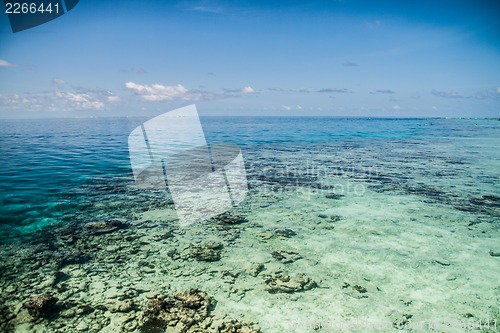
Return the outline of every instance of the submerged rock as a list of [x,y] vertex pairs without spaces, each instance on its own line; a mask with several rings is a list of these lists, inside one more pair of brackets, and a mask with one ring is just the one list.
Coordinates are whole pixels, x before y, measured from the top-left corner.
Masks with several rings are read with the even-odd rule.
[[433,260],[434,262],[443,266],[450,266],[450,262],[444,259],[440,258],[437,258]]
[[412,314],[404,314],[392,322],[392,326],[397,329],[400,330],[402,330],[409,325],[413,316]]
[[49,317],[59,311],[57,305],[58,299],[49,293],[37,296],[34,296],[24,303],[23,307],[27,309],[30,315],[34,318]]
[[331,222],[337,222],[341,220],[342,218],[341,216],[337,215],[333,215],[329,218],[333,221]]
[[483,206],[500,207],[500,197],[492,195],[483,195],[482,197],[476,198],[470,198],[469,202],[475,205]]
[[345,196],[341,194],[331,193],[327,193],[325,196],[325,198],[330,199],[338,200],[342,198],[343,197]]
[[359,299],[366,298],[368,297],[367,293],[367,289],[359,285],[357,285],[351,286],[349,283],[345,282],[341,287],[341,289],[343,289],[345,294],[353,298]]
[[164,321],[160,319],[147,319],[142,325],[139,330],[140,333],[164,333],[165,331],[166,325],[165,321]]
[[255,325],[251,323],[247,324],[248,323],[243,323],[233,319],[230,319],[225,321],[220,325],[219,324],[216,328],[217,332],[222,333],[256,333],[260,332],[260,328],[256,327]]
[[127,313],[132,311],[135,309],[135,305],[133,301],[134,300],[127,300],[125,301],[118,302],[111,304],[107,305],[106,308],[112,313],[116,313],[118,312],[123,313]]
[[291,263],[298,260],[302,258],[303,257],[299,254],[295,252],[281,250],[279,251],[275,251],[270,254],[277,260],[283,263],[288,264],[286,263]]
[[[157,327],[162,322],[169,326],[175,326],[179,331],[184,332],[191,327],[200,325],[209,315],[209,310],[213,303],[213,299],[203,292],[197,289],[193,289],[178,294],[173,297],[165,296],[151,299],[144,313],[146,320],[144,324]],[[151,321],[156,324],[152,325]]]
[[275,237],[290,238],[297,235],[296,232],[291,229],[285,228],[279,228],[281,229],[270,230],[260,233],[256,235],[260,240],[267,240]]
[[363,287],[359,285],[355,285],[354,287],[353,285],[353,289],[359,292],[360,293],[365,293],[367,292],[366,288]]
[[9,332],[13,332],[14,328],[10,321],[14,319],[16,316],[6,304],[4,299],[0,298],[0,331]]
[[262,272],[265,268],[264,264],[260,263],[255,263],[253,264],[245,270],[247,274],[248,274],[254,277],[258,276],[260,272]]
[[181,255],[177,249],[170,249],[172,250],[168,250],[166,254],[167,254],[168,258],[169,257],[173,260],[178,260],[182,258]]
[[204,308],[208,309],[209,304],[210,306],[211,298],[207,294],[197,289],[192,289],[185,292],[179,293],[173,297],[181,302],[183,307],[194,309],[199,309]]
[[286,238],[290,238],[294,236],[296,236],[296,232],[292,230],[287,228],[282,228],[284,229],[278,229],[274,231],[274,234],[277,236]]
[[87,262],[93,258],[90,254],[79,251],[77,252],[65,252],[59,253],[56,257],[57,267],[60,269],[64,267],[65,266],[75,264],[83,264]]
[[118,220],[105,220],[107,221],[91,222],[86,224],[85,226],[92,234],[97,235],[105,234],[113,232],[117,230],[126,228],[127,226],[126,224]]
[[221,272],[221,277],[224,282],[233,284],[236,280],[236,279],[240,274],[239,272],[235,272],[226,270],[222,271]]
[[151,299],[144,313],[144,321],[139,330],[142,333],[179,332],[208,332],[231,333],[257,333],[261,331],[254,323],[244,323],[230,318],[226,315],[214,315],[211,313],[215,306],[215,302],[213,298],[209,296],[204,292],[197,289],[191,289],[191,290],[179,293],[173,296],[162,296]]
[[229,212],[225,212],[213,218],[215,220],[222,224],[227,225],[234,225],[246,222],[248,221],[245,216],[237,215],[233,215]]
[[500,257],[500,251],[496,251],[490,250],[489,252],[490,256],[496,257]]
[[192,245],[190,256],[197,260],[202,261],[211,262],[220,260],[221,256],[222,248],[223,248],[222,244],[214,242],[209,242],[205,243],[196,245]]
[[260,240],[266,240],[270,239],[274,237],[274,234],[271,232],[262,232],[264,233],[260,233],[256,235]]
[[317,283],[310,278],[303,274],[299,274],[294,277],[290,277],[289,275],[277,274],[272,275],[274,276],[268,276],[265,281],[267,285],[266,290],[270,293],[291,293],[309,290],[313,288],[317,287]]

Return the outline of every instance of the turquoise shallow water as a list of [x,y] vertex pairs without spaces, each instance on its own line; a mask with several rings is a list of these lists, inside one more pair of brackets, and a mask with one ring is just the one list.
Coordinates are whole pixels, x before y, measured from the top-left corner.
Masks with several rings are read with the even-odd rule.
[[465,332],[464,325],[491,325],[485,332],[496,332],[495,323],[499,322],[500,228],[500,122],[495,119],[404,119],[233,117],[205,117],[201,119],[207,142],[232,142],[243,151],[249,190],[246,200],[226,213],[186,228],[180,228],[172,198],[166,189],[144,189],[134,184],[127,148],[128,134],[147,118],[77,119],[0,121],[2,171],[0,175],[0,332],[252,332],[284,332],[385,332],[410,329],[417,331]]
[[[221,141],[234,143],[242,147],[251,176],[262,177],[261,172],[269,168],[287,169],[275,164],[277,156],[287,159],[284,155],[290,153],[292,158],[303,153],[309,159],[307,168],[345,172],[349,169],[352,176],[370,169],[380,174],[373,176],[392,184],[411,183],[435,186],[465,198],[469,195],[500,195],[498,184],[499,170],[499,150],[494,148],[500,146],[500,123],[495,119],[387,119],[307,117],[301,118],[261,117],[204,117],[202,123],[208,142]],[[78,194],[86,187],[99,184],[100,180],[131,182],[132,176],[128,155],[127,138],[131,130],[143,122],[146,118],[98,118],[93,119],[21,120],[0,122],[0,155],[2,159],[2,171],[0,175],[0,225],[3,240],[38,228],[47,224],[58,223],[66,213],[79,211]],[[307,164],[299,163],[292,165],[297,174]],[[266,159],[263,155],[276,150],[276,156]]]

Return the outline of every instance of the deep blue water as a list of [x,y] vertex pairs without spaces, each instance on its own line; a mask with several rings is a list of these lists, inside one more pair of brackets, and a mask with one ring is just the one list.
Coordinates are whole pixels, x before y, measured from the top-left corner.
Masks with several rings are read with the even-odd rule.
[[[80,209],[74,203],[75,190],[90,183],[98,184],[101,180],[118,179],[131,182],[133,178],[128,155],[127,139],[130,132],[148,118],[94,118],[86,119],[4,120],[0,121],[0,152],[2,169],[0,173],[0,230],[5,235],[6,230],[20,228],[25,232],[42,225],[56,223],[67,211]],[[480,146],[484,143],[484,150],[495,160],[498,156],[490,148],[500,142],[500,121],[493,119],[390,119],[303,117],[292,118],[278,117],[202,117],[202,123],[208,142],[219,141],[232,142],[242,147],[247,155],[258,154],[259,149],[286,149],[290,147],[319,147],[329,143],[358,142],[369,148],[373,141],[379,146],[410,141],[436,142],[445,140],[459,155],[465,139],[476,139]]]

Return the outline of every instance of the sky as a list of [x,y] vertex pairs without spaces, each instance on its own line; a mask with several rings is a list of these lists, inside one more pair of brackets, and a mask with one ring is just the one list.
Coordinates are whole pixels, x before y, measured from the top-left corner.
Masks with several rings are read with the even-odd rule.
[[88,117],[103,116],[154,116],[185,105],[196,104],[200,115],[404,117],[500,117],[500,2],[495,0],[445,1],[387,1],[383,0],[279,1],[111,1],[81,0],[76,7],[59,18],[28,30],[13,34],[3,7],[0,16],[0,118]]

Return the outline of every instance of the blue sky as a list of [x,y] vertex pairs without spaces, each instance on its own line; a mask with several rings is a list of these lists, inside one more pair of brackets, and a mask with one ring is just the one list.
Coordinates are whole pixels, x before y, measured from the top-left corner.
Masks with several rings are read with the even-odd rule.
[[500,3],[496,1],[353,1],[102,1],[82,0],[73,10],[55,20],[34,28],[13,34],[4,13],[0,13],[0,118],[16,118],[155,115],[195,102],[201,115],[266,115],[404,117],[500,117]]

